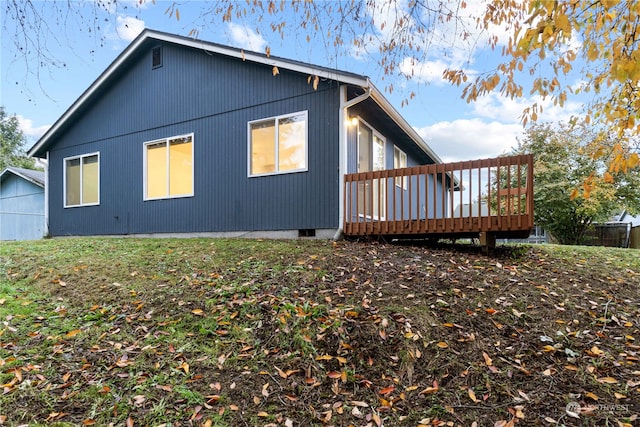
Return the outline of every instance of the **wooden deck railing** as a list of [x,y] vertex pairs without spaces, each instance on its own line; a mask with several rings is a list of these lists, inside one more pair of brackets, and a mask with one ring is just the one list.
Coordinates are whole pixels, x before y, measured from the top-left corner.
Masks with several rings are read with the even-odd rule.
[[344,233],[348,236],[391,236],[400,237],[419,236],[423,237],[470,236],[486,233],[494,237],[527,237],[533,226],[533,157],[529,155],[514,156],[443,164],[427,165],[398,169],[374,171],[346,175],[344,185]]

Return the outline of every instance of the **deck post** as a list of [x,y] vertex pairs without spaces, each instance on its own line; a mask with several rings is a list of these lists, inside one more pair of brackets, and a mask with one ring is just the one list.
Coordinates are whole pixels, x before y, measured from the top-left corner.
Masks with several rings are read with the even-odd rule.
[[480,232],[479,237],[481,249],[483,254],[487,255],[495,248],[496,244],[496,238],[494,233],[484,232]]

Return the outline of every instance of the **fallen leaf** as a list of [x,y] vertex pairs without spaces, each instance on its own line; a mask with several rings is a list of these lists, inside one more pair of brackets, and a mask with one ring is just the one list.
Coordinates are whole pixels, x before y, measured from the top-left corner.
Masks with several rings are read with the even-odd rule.
[[81,332],[81,330],[79,329],[75,329],[73,330],[68,332],[65,336],[68,338],[74,337],[75,336]]
[[619,381],[612,377],[602,377],[597,379],[598,382],[606,384],[617,384],[618,382]]
[[482,354],[485,361],[485,364],[488,366],[492,366],[492,360],[485,351]]
[[382,425],[382,421],[379,415],[375,413],[373,413],[372,416],[373,421],[375,422],[378,427],[380,427]]
[[379,393],[382,395],[390,394],[391,393],[395,390],[395,386],[392,385],[385,388],[381,389]]
[[586,392],[585,395],[585,397],[587,397],[595,401],[596,401],[600,398],[598,396],[591,392]]
[[475,403],[479,402],[478,401],[478,399],[477,399],[474,391],[470,388],[468,390],[468,395],[471,400]]

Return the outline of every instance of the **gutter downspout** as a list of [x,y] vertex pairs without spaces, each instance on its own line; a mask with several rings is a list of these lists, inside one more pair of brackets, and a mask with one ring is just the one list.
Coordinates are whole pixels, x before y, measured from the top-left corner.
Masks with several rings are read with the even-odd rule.
[[348,118],[348,108],[368,99],[371,95],[372,90],[370,82],[367,78],[367,86],[363,87],[365,93],[347,101],[346,99],[347,95],[346,91],[347,85],[340,86],[339,130],[340,128],[339,143],[339,227],[332,239],[337,240],[342,238],[343,234],[344,214],[344,176],[346,175],[347,167],[348,149],[347,145],[348,137],[348,128],[346,125]]
[[49,230],[49,193],[50,189],[49,180],[49,149],[46,152],[45,174],[44,197],[44,237],[50,237]]

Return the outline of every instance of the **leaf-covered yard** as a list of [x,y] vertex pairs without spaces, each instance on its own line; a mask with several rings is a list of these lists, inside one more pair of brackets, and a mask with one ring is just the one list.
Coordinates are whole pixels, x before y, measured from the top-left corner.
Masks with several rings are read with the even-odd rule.
[[487,258],[471,247],[435,247],[350,242],[175,239],[102,239],[84,238],[1,244],[0,258],[0,425],[199,426],[388,426],[635,425],[640,409],[640,256],[633,250],[548,246],[530,247],[499,247],[495,255]]

